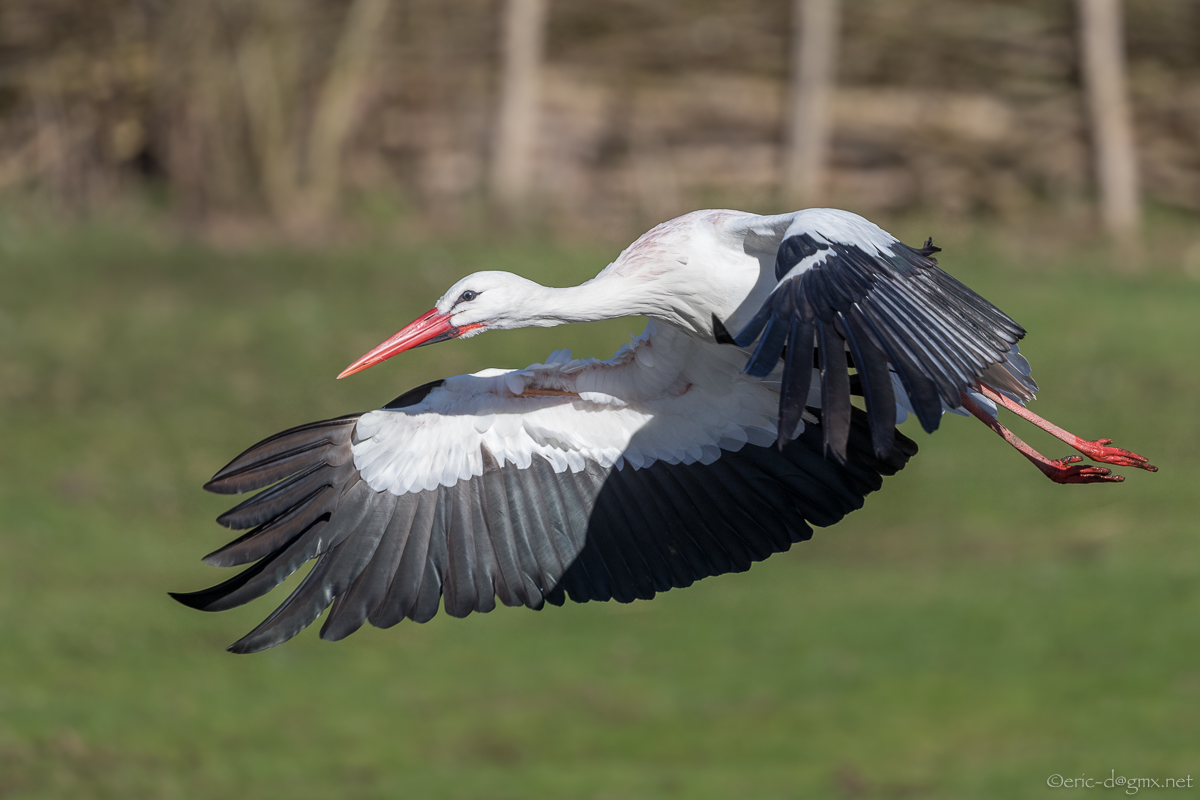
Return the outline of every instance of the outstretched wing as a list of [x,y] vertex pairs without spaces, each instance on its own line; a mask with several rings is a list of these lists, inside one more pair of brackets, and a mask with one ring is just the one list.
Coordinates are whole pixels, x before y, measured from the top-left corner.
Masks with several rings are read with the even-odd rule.
[[777,285],[755,316],[730,339],[743,348],[759,342],[746,366],[747,374],[764,377],[784,359],[779,405],[779,442],[786,442],[799,423],[814,379],[819,381],[825,449],[843,462],[848,456],[852,367],[865,401],[873,445],[877,454],[890,452],[895,428],[896,399],[892,374],[897,376],[910,406],[927,432],[937,429],[943,410],[959,408],[961,395],[983,381],[1023,402],[1030,399],[1037,388],[1015,344],[1026,332],[1007,315],[938,267],[931,240],[922,249],[910,248],[860,216],[831,209],[809,209],[795,214],[738,221],[746,230],[747,246],[774,247]]
[[[710,575],[739,571],[812,535],[810,525],[829,525],[856,508],[917,450],[901,435],[883,458],[875,456],[862,412],[852,417],[845,464],[821,457],[821,429],[814,424],[780,450],[774,447],[774,394],[757,380],[739,379],[723,401],[682,374],[654,402],[624,403],[579,389],[587,376],[576,376],[574,390],[555,389],[566,370],[539,376],[522,373],[463,376],[416,389],[379,411],[300,426],[256,444],[217,473],[205,488],[220,493],[261,492],[218,518],[219,523],[249,532],[204,559],[221,567],[257,562],[223,584],[175,598],[192,607],[215,612],[241,605],[270,591],[310,559],[317,563],[290,596],[257,628],[230,648],[251,653],[284,642],[332,607],[320,634],[327,639],[342,639],[368,621],[383,628],[407,618],[426,622],[442,604],[453,617],[492,610],[497,602],[540,609],[545,602],[645,599]],[[745,409],[740,416],[720,403]]]

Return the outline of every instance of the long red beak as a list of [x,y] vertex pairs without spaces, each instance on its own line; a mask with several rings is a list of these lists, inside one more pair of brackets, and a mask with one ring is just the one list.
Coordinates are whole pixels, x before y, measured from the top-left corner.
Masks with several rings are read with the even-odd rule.
[[440,313],[435,307],[405,327],[353,363],[337,376],[340,379],[364,370],[409,349],[454,338],[483,326],[479,324],[457,327],[450,324],[450,315]]

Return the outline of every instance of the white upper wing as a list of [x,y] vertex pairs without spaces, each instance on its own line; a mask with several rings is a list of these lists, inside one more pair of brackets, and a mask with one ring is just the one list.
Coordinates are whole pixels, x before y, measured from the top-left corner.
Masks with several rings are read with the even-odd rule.
[[447,379],[413,405],[368,412],[358,421],[353,444],[354,465],[372,489],[398,495],[446,486],[483,474],[485,448],[497,462],[527,469],[535,455],[545,459],[556,472],[581,472],[589,461],[604,467],[642,467],[661,460],[670,463],[713,463],[723,450],[738,451],[747,441],[762,445],[774,441],[777,394],[773,384],[743,375],[745,355],[734,348],[710,344],[651,323],[643,333],[609,360],[571,360],[564,350],[551,355],[546,363],[509,371],[494,369]]

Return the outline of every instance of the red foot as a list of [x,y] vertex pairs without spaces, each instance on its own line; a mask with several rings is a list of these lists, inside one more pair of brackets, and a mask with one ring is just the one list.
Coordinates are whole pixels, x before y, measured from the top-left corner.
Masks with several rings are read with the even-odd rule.
[[1119,448],[1106,446],[1112,444],[1112,439],[1102,439],[1093,441],[1079,440],[1074,446],[1092,460],[1097,462],[1143,469],[1150,472],[1157,472],[1158,468],[1149,464],[1147,459],[1131,451]]
[[1040,469],[1053,481],[1060,484],[1077,484],[1103,482],[1121,482],[1125,480],[1123,476],[1111,474],[1111,470],[1102,467],[1078,466],[1077,463],[1083,460],[1081,456],[1069,456],[1055,461],[1035,462]]
[[[1149,464],[1147,459],[1131,451],[1107,446],[1112,443],[1112,439],[1103,439],[1092,441],[1084,440],[1028,410],[1024,406],[997,392],[985,384],[980,384],[979,389],[986,397],[1060,439],[1097,462],[1139,468],[1151,472],[1158,472],[1157,467]],[[1029,448],[1009,433],[1001,426],[997,429],[989,421],[972,410],[975,415],[1007,439],[1016,447],[1036,462],[1036,452]]]

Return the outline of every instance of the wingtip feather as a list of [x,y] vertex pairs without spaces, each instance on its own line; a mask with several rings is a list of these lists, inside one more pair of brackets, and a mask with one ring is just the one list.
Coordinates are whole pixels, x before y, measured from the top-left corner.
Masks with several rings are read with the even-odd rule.
[[202,590],[197,592],[168,592],[169,597],[187,607],[202,611],[210,611],[209,604],[205,598],[208,590]]

